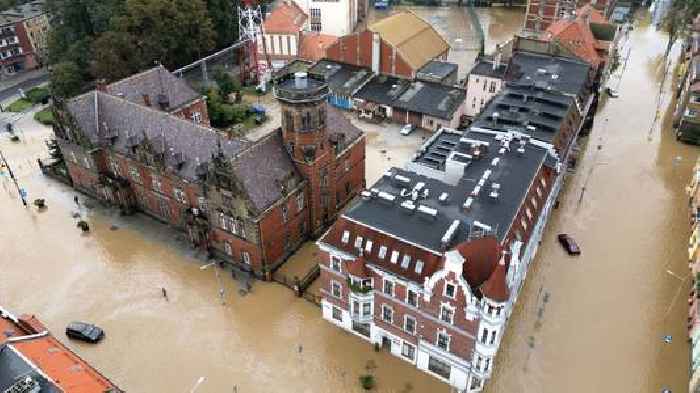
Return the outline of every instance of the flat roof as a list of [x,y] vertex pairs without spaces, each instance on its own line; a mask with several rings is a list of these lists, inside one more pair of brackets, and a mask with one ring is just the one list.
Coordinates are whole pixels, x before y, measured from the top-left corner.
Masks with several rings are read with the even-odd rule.
[[477,58],[475,64],[469,73],[471,75],[487,76],[487,77],[503,79],[507,68],[507,63],[501,63],[498,67],[494,67],[494,63],[492,59],[488,59],[483,57]]
[[444,119],[451,119],[457,109],[464,101],[466,97],[466,90],[457,87],[447,86],[439,83],[420,81],[416,81],[411,83],[410,87],[397,99],[393,103],[394,106],[402,109]]
[[[495,234],[500,242],[504,239],[533,179],[544,163],[549,154],[546,149],[524,140],[524,153],[517,152],[521,143],[510,134],[504,133],[499,135],[474,131],[460,132],[446,128],[433,135],[404,168],[391,168],[355,202],[349,207],[344,216],[349,219],[430,250],[438,252],[467,240],[479,230]],[[447,245],[442,242],[454,226]]]
[[458,71],[458,65],[454,63],[442,61],[432,60],[420,69],[417,73],[418,76],[427,76],[437,78],[441,80],[447,77],[453,73]]
[[527,134],[543,142],[552,143],[560,131],[562,123],[574,101],[573,97],[534,86],[507,85],[501,92],[493,98],[472,123],[471,127],[484,129],[514,131]]
[[539,86],[566,94],[582,97],[588,93],[587,84],[590,67],[587,63],[570,58],[520,51],[513,54],[506,75],[506,80],[511,83],[525,86],[537,84]]
[[333,94],[346,96],[350,96],[368,80],[373,76],[371,70],[361,67],[332,61],[323,59],[319,61],[307,71],[311,74],[317,75],[323,78],[328,84],[330,90]]
[[383,105],[391,105],[402,93],[408,89],[411,83],[409,80],[385,75],[377,75],[370,80],[355,94],[355,98],[357,98]]

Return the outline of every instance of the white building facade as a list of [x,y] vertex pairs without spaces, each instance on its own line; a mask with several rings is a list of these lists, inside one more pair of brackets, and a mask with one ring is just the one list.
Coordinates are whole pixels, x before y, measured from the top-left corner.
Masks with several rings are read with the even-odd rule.
[[358,11],[363,7],[362,2],[365,0],[339,0],[335,1],[305,0],[294,0],[299,7],[309,16],[309,30],[311,31],[340,37],[352,33],[357,25],[360,16]]

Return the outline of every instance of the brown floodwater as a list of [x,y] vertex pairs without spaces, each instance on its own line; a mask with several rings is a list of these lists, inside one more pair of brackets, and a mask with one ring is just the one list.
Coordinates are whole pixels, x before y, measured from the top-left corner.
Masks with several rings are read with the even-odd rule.
[[[102,344],[92,346],[64,340],[69,346],[129,392],[189,391],[200,377],[206,378],[196,392],[307,392],[360,392],[358,378],[369,359],[375,361],[379,392],[449,392],[448,387],[387,353],[375,353],[367,343],[322,321],[319,309],[276,283],[256,283],[251,294],[240,296],[237,282],[213,267],[200,271],[203,261],[182,242],[182,235],[144,216],[122,217],[100,206],[76,208],[73,189],[41,176],[34,159],[45,154],[44,140],[51,132],[26,119],[18,124],[24,131],[21,143],[13,143],[0,134],[0,146],[32,198],[46,198],[48,210],[23,209],[9,180],[0,177],[0,304],[16,312],[36,313],[60,339],[65,326],[70,320],[86,320],[104,327],[108,335]],[[663,67],[664,36],[643,24],[631,32],[632,53],[620,87],[621,97],[602,104],[592,135],[581,141],[581,160],[561,197],[561,205],[552,218],[504,338],[488,392],[659,392],[663,386],[678,392],[687,391],[688,349],[685,326],[689,285],[686,248],[689,233],[684,188],[697,155],[697,148],[677,143],[668,129],[668,89],[662,99],[663,126],[651,130]],[[390,165],[400,165],[423,136],[419,134],[403,140],[389,128],[368,129],[368,184]],[[558,232],[571,233],[581,245],[584,254],[577,258],[566,257],[554,239]],[[496,20],[517,21],[519,27],[521,16],[495,8],[481,11]],[[87,236],[78,232],[72,214],[78,210],[93,228]],[[673,334],[672,344],[663,344],[662,335]],[[219,297],[219,286],[225,287],[224,306]],[[162,297],[160,288],[167,288],[168,300]],[[587,189],[579,204],[583,184]]]

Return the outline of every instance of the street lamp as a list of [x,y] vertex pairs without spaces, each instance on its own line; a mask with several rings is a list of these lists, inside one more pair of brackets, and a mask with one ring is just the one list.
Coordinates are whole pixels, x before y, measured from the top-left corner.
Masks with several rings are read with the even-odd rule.
[[[219,285],[219,295],[221,299],[222,303],[222,306],[226,304],[224,299],[225,293],[224,287],[219,274],[219,270],[215,267],[214,271]],[[215,261],[202,266],[200,266],[200,270],[205,270],[209,268],[209,267],[217,264],[219,262]]]
[[204,376],[201,376],[197,381],[191,390],[190,393],[195,393],[195,392],[202,383],[204,382],[205,378]]

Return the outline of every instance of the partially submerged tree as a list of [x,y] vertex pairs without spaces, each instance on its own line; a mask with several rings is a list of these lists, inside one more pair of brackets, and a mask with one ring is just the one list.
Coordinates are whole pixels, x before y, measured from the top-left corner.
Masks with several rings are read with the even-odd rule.
[[686,37],[689,32],[690,27],[694,19],[700,12],[700,0],[671,0],[671,4],[667,11],[662,21],[663,28],[669,35],[665,56],[667,56],[677,39]]

